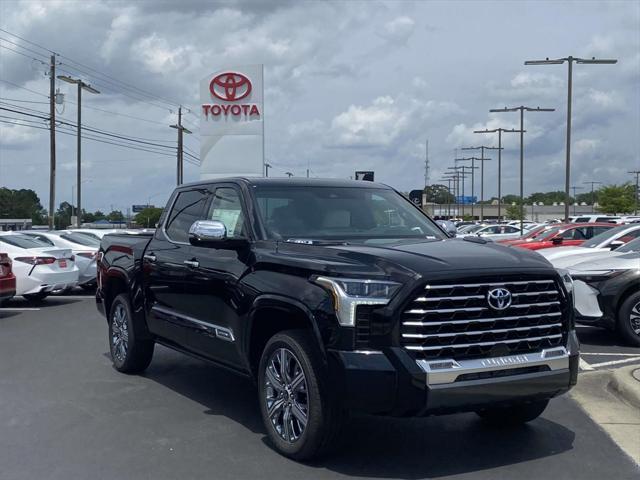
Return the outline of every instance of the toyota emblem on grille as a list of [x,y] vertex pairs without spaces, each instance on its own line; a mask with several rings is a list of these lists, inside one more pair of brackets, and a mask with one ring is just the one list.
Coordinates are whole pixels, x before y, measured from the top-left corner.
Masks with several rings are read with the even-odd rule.
[[505,310],[511,305],[512,301],[512,295],[510,291],[504,288],[496,288],[491,290],[487,294],[487,302],[492,309],[497,310]]
[[251,93],[252,87],[251,81],[245,75],[235,72],[225,72],[218,75],[211,80],[209,88],[212,95],[223,101],[237,101],[246,97]]

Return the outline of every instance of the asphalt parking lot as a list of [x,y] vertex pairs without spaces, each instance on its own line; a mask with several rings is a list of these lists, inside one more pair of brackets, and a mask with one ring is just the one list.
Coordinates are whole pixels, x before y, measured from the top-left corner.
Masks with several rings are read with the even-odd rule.
[[[157,348],[154,360],[144,376],[125,376],[112,369],[107,351],[106,323],[98,314],[91,296],[75,295],[50,298],[38,304],[16,299],[0,311],[0,479],[188,479],[316,479],[354,477],[361,478],[477,478],[638,479],[639,469],[569,396],[555,399],[541,418],[524,427],[512,430],[487,427],[473,413],[418,419],[395,419],[360,416],[353,418],[333,457],[311,464],[299,464],[277,455],[269,447],[259,414],[256,392],[249,382],[223,370],[163,348]],[[598,329],[579,328],[584,356],[583,370],[613,368],[640,362],[639,350],[619,345],[616,337]]]

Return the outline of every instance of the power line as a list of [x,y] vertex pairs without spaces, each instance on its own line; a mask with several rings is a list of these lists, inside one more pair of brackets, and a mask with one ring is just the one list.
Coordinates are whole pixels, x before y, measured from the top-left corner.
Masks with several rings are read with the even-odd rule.
[[1,31],[12,36],[17,38],[31,45],[35,46],[44,50],[48,52],[49,53],[57,55],[57,52],[55,52],[34,42],[28,40],[4,29],[0,28],[0,32]]
[[[163,123],[135,116],[118,112],[111,111],[92,106],[84,105],[83,108],[94,110],[104,113],[125,117],[141,121],[151,123],[149,124],[161,125],[164,127],[165,124]],[[69,100],[65,100],[65,102],[75,105],[77,105],[77,103],[73,101]]]
[[47,64],[43,61],[34,57],[32,57],[26,54],[19,51],[13,49],[4,45],[0,44],[0,48],[3,48],[12,52],[20,55],[30,59],[34,61],[36,61],[42,64],[42,65],[46,65]]
[[6,83],[15,87],[18,88],[25,90],[40,96],[47,98],[50,98],[46,95],[41,93],[22,86],[12,82],[4,79],[0,79],[0,82]]
[[47,104],[47,106],[49,102],[33,101],[19,99],[15,99],[3,97],[0,97],[0,100],[10,101],[17,102],[25,103],[40,104]]

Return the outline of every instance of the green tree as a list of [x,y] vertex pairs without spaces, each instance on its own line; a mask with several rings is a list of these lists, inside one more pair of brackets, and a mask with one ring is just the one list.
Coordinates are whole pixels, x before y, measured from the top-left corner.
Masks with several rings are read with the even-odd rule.
[[521,220],[524,218],[522,214],[521,209],[519,205],[509,205],[506,210],[506,215],[507,219],[512,220]]
[[38,196],[32,189],[24,189],[16,190],[3,187],[0,190],[0,218],[30,218],[34,224],[39,224],[46,223],[46,218],[43,217],[43,209]]
[[158,222],[163,210],[162,208],[150,207],[144,209],[136,215],[134,219],[137,225],[144,227],[153,228]]
[[72,208],[71,204],[65,201],[61,203],[55,213],[54,220],[55,220],[54,224],[56,228],[60,230],[68,227],[71,223]]
[[125,220],[124,216],[122,212],[118,210],[113,210],[115,211],[110,212],[106,217],[107,220],[121,222]]
[[509,204],[515,203],[517,206],[520,202],[520,198],[518,195],[510,194],[509,194],[502,196],[503,204]]
[[455,203],[455,198],[449,191],[447,185],[438,184],[434,184],[426,187],[425,191],[426,197],[426,202],[430,203],[443,204]]
[[635,192],[635,186],[629,183],[619,185],[610,185],[600,188],[598,192],[598,211],[609,214],[621,214],[630,213],[634,210],[635,206],[634,196]]

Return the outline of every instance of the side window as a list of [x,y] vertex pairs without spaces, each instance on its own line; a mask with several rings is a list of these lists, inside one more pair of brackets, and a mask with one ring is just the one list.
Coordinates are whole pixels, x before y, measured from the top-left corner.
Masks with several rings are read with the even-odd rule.
[[639,237],[640,237],[640,229],[637,229],[627,233],[620,237],[615,239],[616,240],[622,241],[626,243]]
[[228,238],[247,237],[245,226],[245,216],[242,209],[242,205],[240,197],[238,193],[234,188],[228,187],[221,187],[216,189],[206,218],[210,220],[214,220],[222,222],[226,226]]
[[610,230],[610,228],[601,226],[600,227],[596,226],[591,228],[593,231],[592,236],[595,236]]
[[179,193],[177,198],[169,215],[165,228],[167,236],[173,241],[188,243],[188,230],[195,221],[203,218],[204,206],[207,199],[207,190],[190,190]]
[[590,218],[588,217],[579,217],[573,222],[576,223],[582,223],[589,222]]

